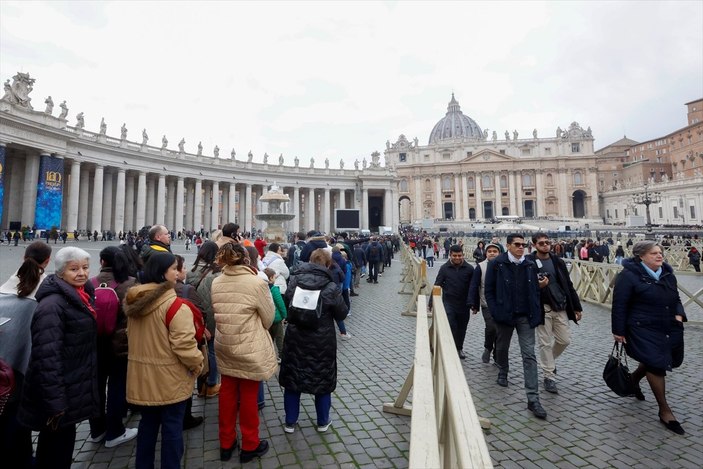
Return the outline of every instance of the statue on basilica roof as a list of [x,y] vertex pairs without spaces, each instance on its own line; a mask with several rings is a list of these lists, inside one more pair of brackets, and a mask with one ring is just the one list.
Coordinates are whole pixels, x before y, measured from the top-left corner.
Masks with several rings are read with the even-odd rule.
[[507,129],[505,132],[505,140],[507,141],[511,140],[510,139],[509,131]]
[[45,113],[51,115],[53,111],[54,105],[54,104],[53,100],[51,96],[48,96],[45,101],[46,106]]
[[76,115],[76,128],[81,129],[83,129],[85,125],[84,118],[84,114],[85,113],[81,112]]
[[518,135],[519,135],[517,130],[514,130],[513,135],[513,140],[518,140]]
[[234,148],[232,148],[231,154],[231,158],[233,161],[236,160],[236,152]]
[[185,151],[184,147],[185,143],[185,139],[183,138],[179,141],[178,145],[179,151],[180,153],[184,153]]
[[294,163],[295,167],[299,167],[299,160],[298,156],[295,156],[294,161]]
[[168,144],[168,141],[165,134],[164,134],[162,138],[162,144],[161,149],[166,149]]
[[562,136],[562,130],[560,126],[558,126],[556,130],[556,136],[557,138],[561,138]]
[[355,159],[354,166],[356,171],[357,170],[358,172],[359,168],[359,159],[357,159],[359,158]]
[[127,139],[127,135],[128,131],[126,127],[126,123],[123,123],[123,125],[121,128],[121,137],[120,137],[123,141]]
[[99,131],[100,135],[106,135],[106,124],[104,118],[105,117],[101,118],[100,129]]
[[344,169],[344,160],[340,158],[340,169]]
[[314,157],[311,157],[310,162],[310,168],[314,168],[314,164],[315,162]]
[[282,154],[282,152],[279,156],[279,166],[283,166],[284,162],[284,158]]
[[219,158],[219,155],[220,149],[218,145],[215,145],[214,150],[213,148],[213,153],[215,158]]
[[537,139],[538,135],[538,134],[536,127],[533,131],[533,138],[536,139]]
[[267,153],[266,152],[264,153],[263,162],[264,164],[268,164],[268,159],[269,157]]
[[325,168],[328,169],[329,169],[329,158],[325,158],[324,164],[325,162]]
[[63,119],[65,120],[68,114],[69,109],[68,108],[65,100],[58,106],[61,108],[61,112],[59,116],[59,119]]
[[197,156],[202,156],[203,146],[201,140],[198,144],[197,149]]
[[365,157],[363,159],[362,165],[363,169],[366,169],[367,167],[367,161]]
[[494,130],[492,133],[492,140],[493,142],[497,141],[497,132]]
[[248,157],[247,162],[250,163],[251,163],[253,159],[253,155],[251,151],[251,149],[248,153]]
[[419,141],[417,137],[416,136],[413,140],[414,144],[414,146],[416,149],[419,145]]
[[376,168],[380,167],[380,153],[376,151],[375,151],[371,153],[372,160],[370,165],[372,168]]
[[145,128],[144,127],[142,134],[142,145],[147,145],[147,143],[149,139],[149,137]]

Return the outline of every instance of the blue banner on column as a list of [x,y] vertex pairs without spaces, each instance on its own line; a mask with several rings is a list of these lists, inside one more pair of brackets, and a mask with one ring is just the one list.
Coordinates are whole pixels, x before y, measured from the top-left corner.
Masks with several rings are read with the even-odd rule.
[[44,230],[50,230],[52,227],[61,228],[64,167],[64,159],[54,157],[47,155],[41,155],[40,166],[35,216],[35,225],[37,229]]
[[6,148],[4,145],[0,145],[0,224],[2,221],[3,212],[4,194],[4,184],[5,164],[5,160]]

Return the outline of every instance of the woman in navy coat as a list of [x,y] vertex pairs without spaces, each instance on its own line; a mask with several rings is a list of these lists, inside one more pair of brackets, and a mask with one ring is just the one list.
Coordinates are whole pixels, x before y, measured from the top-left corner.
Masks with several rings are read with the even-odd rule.
[[639,381],[646,376],[658,404],[660,421],[670,430],[678,434],[685,434],[681,426],[676,420],[667,402],[665,392],[665,373],[681,365],[684,353],[683,324],[686,318],[680,299],[672,267],[664,262],[662,248],[653,241],[640,241],[633,246],[633,258],[623,260],[623,271],[618,275],[613,294],[612,317],[612,332],[616,341],[624,344],[628,355],[639,362],[639,367],[631,374],[637,387],[635,396],[640,400],[646,399],[639,388]]

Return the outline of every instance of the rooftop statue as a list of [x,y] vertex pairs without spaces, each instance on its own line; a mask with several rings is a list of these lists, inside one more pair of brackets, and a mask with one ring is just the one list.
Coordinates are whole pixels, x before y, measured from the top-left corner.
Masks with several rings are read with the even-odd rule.
[[325,168],[328,169],[329,167],[329,158],[325,158]]
[[562,130],[559,125],[556,130],[556,136],[557,138],[561,138],[562,136]]
[[0,100],[22,107],[29,110],[33,110],[31,103],[31,98],[29,98],[29,94],[33,90],[33,86],[35,79],[30,78],[29,74],[27,73],[18,72],[13,78],[13,82],[10,86],[10,80],[8,79],[4,84],[4,95]]
[[510,140],[509,131],[506,130],[505,133],[505,140],[508,141]]
[[105,117],[101,118],[100,129],[99,133],[101,134],[99,135],[106,135],[106,124],[104,118]]
[[149,138],[146,129],[143,129],[142,136],[142,145],[147,145],[148,140]]
[[359,159],[357,158],[354,163],[355,170],[359,170]]
[[314,168],[314,164],[315,162],[314,157],[311,157],[310,162],[310,168]]
[[68,108],[65,100],[58,106],[61,108],[61,112],[59,116],[59,119],[66,119],[69,110]]
[[282,152],[279,157],[279,166],[283,166],[284,162],[284,158],[282,154]]
[[76,119],[77,123],[76,124],[76,128],[83,129],[85,125],[84,120],[84,114],[85,113],[81,112],[76,115]]
[[344,160],[340,158],[340,169],[344,169]]
[[179,151],[180,153],[184,153],[185,151],[184,149],[185,141],[183,137],[179,142],[178,145]]
[[216,145],[213,150],[214,157],[217,158],[219,157],[220,147]]
[[533,131],[533,138],[537,139],[538,135],[536,127]]
[[265,151],[263,161],[264,164],[268,164],[268,159],[269,157],[267,153]]
[[513,135],[513,140],[518,140],[518,135],[519,135],[517,130],[514,130]]
[[299,167],[299,160],[298,156],[295,156],[294,161],[294,163],[295,167]]
[[234,148],[232,148],[231,154],[231,158],[233,161],[236,160],[236,152]]
[[165,135],[163,135],[162,140],[162,144],[161,149],[166,149],[168,144],[168,141]]
[[492,133],[492,141],[497,141],[497,133],[498,132],[494,131]]
[[126,140],[128,131],[126,127],[126,123],[123,123],[123,125],[121,128],[121,140]]
[[418,147],[419,145],[419,141],[417,137],[416,136],[413,140],[414,144],[414,147]]
[[367,167],[367,162],[366,158],[363,158],[363,169],[366,169]]
[[202,156],[203,146],[201,140],[198,144],[197,149],[197,156]]
[[488,136],[488,129],[484,129],[483,134],[483,139],[486,140],[487,140]]
[[54,105],[54,104],[53,100],[51,96],[48,96],[45,101],[46,106],[45,111],[45,113],[51,115],[53,111]]
[[253,159],[253,155],[251,151],[251,149],[248,153],[248,155],[247,162],[251,163]]
[[386,149],[390,149],[391,148],[391,144],[389,140],[387,140],[386,145]]

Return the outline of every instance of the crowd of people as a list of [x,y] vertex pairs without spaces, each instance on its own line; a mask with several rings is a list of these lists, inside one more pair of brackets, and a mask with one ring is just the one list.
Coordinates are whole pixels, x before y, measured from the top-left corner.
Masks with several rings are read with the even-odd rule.
[[[333,238],[314,231],[296,234],[291,246],[242,236],[237,225],[230,222],[199,245],[194,265],[186,266],[184,258],[171,252],[172,232],[162,225],[150,227],[140,250],[126,242],[100,250],[100,272],[90,272],[90,253],[76,246],[62,247],[53,257],[55,274],[43,274],[52,258],[51,245],[39,240],[27,245],[22,266],[0,289],[3,333],[18,339],[0,342],[2,372],[12,376],[13,385],[1,403],[0,448],[11,468],[70,468],[79,422],[89,420],[90,432],[87,441],[112,448],[136,439],[136,468],[153,468],[160,434],[161,468],[179,468],[184,453],[183,432],[202,424],[204,417],[191,414],[193,397],[218,398],[220,459],[228,462],[237,451],[241,462],[250,461],[268,452],[269,442],[259,437],[259,410],[265,405],[264,383],[277,373],[284,400],[284,432],[295,433],[302,394],[314,395],[317,432],[327,432],[332,424],[332,393],[337,386],[337,341],[352,338],[345,324],[364,276],[370,284],[378,284],[384,268],[390,267],[395,250],[391,237],[350,238],[345,232]],[[126,428],[123,421],[129,412],[141,414],[138,428]],[[35,453],[31,442],[31,431],[39,432]]]

